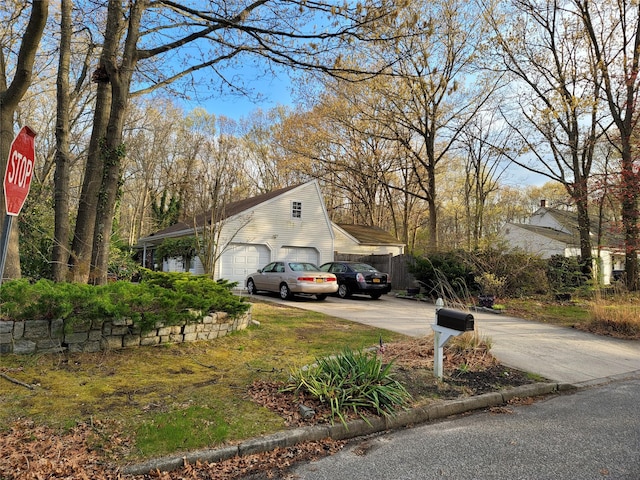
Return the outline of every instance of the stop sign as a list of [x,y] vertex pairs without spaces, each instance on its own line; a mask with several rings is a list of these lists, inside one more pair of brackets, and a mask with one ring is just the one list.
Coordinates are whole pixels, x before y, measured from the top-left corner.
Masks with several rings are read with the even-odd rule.
[[17,216],[21,209],[28,194],[33,173],[35,154],[34,141],[36,133],[25,125],[19,132],[13,141],[10,148],[4,179],[4,192],[7,215]]

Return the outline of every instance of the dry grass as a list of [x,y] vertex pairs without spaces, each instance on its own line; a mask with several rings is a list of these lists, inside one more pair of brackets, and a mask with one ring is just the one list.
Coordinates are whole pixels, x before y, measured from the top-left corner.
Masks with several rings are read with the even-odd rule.
[[553,300],[548,297],[535,297],[512,299],[505,301],[506,307],[506,314],[530,320],[553,324],[565,327],[571,327],[596,334],[628,339],[640,339],[640,294],[625,294],[617,292],[613,295],[607,296],[597,291],[589,297],[575,297],[570,301],[561,302]]
[[613,336],[618,338],[635,339],[640,339],[640,306],[637,304],[620,304],[607,301],[601,299],[590,304],[590,311],[591,317],[590,321],[583,325],[582,329],[598,334]]

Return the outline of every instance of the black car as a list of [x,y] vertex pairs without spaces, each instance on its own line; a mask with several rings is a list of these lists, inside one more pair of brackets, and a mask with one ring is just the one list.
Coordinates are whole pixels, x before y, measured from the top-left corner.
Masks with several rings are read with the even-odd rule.
[[391,290],[391,277],[386,273],[382,273],[370,265],[359,262],[335,261],[326,263],[320,266],[321,271],[332,273],[336,275],[339,287],[337,293],[342,298],[346,298],[354,294],[363,294],[370,295],[372,299],[377,299]]

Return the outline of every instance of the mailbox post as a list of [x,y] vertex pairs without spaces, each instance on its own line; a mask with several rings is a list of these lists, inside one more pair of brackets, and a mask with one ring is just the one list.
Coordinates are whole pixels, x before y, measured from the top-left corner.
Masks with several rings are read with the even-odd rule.
[[442,308],[444,304],[443,300],[439,298],[436,302],[436,320],[432,327],[434,331],[434,375],[440,380],[443,376],[443,347],[452,336],[457,336],[465,332],[474,330],[474,319],[473,315],[459,311]]

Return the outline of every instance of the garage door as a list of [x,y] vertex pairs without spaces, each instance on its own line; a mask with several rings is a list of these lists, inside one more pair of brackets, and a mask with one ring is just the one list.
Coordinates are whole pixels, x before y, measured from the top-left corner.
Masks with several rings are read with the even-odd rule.
[[270,253],[268,248],[264,245],[238,244],[231,244],[222,255],[220,261],[220,273],[219,277],[230,281],[239,282],[239,286],[243,286],[244,280],[247,275],[254,272],[265,265],[270,262]]
[[304,262],[308,262],[313,263],[317,265],[318,259],[318,253],[316,249],[307,247],[281,247],[279,258],[286,260]]

